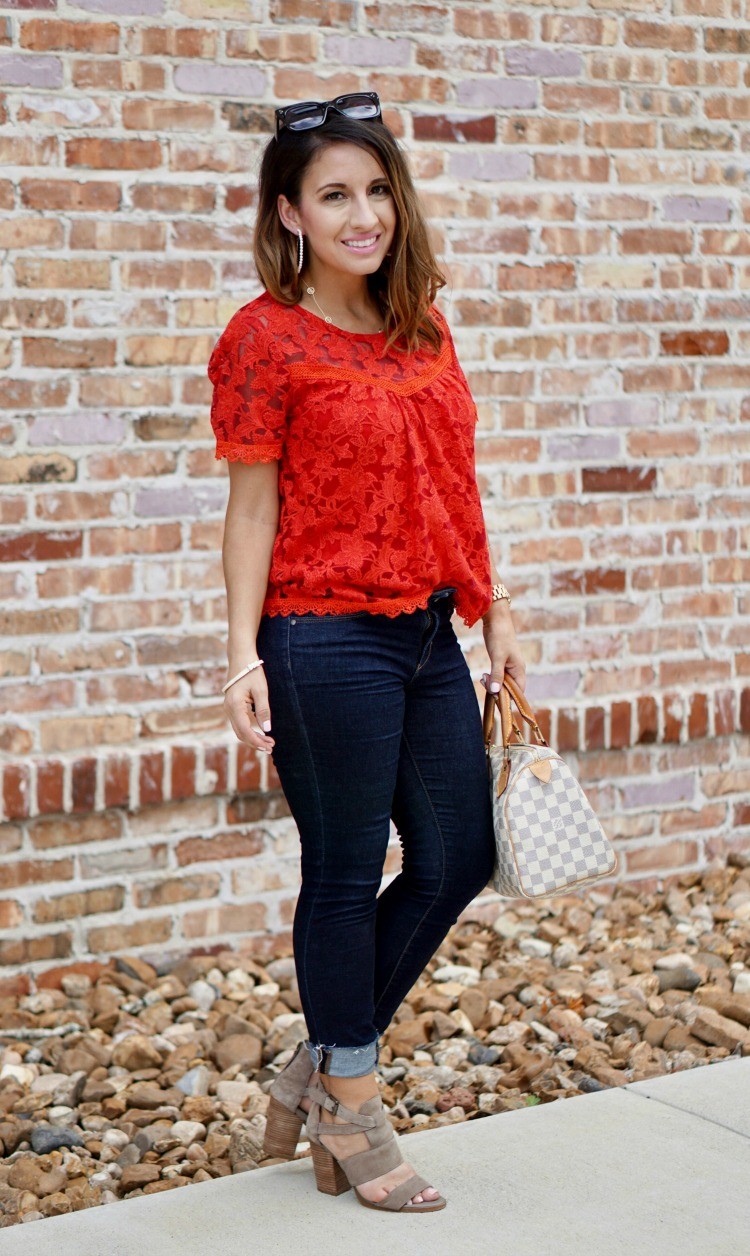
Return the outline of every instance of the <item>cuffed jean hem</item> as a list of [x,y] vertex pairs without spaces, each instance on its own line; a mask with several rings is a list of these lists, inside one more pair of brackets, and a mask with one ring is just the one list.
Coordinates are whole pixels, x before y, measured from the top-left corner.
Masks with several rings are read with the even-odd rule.
[[376,1037],[371,1043],[357,1047],[340,1047],[335,1045],[313,1044],[309,1039],[305,1042],[313,1068],[330,1076],[343,1077],[352,1077],[363,1076],[374,1071],[378,1062],[379,1050],[379,1037]]

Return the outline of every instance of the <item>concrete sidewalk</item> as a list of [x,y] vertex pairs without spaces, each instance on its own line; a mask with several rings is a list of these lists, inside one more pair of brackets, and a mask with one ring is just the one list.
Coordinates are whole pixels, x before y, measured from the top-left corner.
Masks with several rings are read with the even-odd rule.
[[334,1199],[316,1192],[309,1159],[0,1231],[0,1256],[256,1256],[381,1256],[395,1244],[413,1256],[730,1256],[750,1250],[750,1058],[721,1061],[674,1075],[403,1137],[404,1155],[448,1197],[448,1207],[440,1213],[417,1216],[375,1213],[358,1205],[352,1192]]

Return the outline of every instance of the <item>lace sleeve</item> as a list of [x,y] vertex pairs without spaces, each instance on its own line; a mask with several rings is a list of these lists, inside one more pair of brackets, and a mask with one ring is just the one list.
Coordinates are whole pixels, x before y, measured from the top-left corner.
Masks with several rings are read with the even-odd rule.
[[478,423],[479,415],[478,410],[469,386],[468,381],[459,361],[451,330],[446,317],[435,305],[433,310],[437,311],[439,321],[443,331],[445,341],[450,345],[451,358],[456,375],[465,390],[466,396],[474,415],[474,426]]
[[235,327],[230,323],[213,349],[207,370],[213,389],[210,419],[216,442],[215,457],[248,463],[259,461],[266,462],[281,459],[286,425],[289,378],[281,352],[277,349],[269,332],[256,324]]

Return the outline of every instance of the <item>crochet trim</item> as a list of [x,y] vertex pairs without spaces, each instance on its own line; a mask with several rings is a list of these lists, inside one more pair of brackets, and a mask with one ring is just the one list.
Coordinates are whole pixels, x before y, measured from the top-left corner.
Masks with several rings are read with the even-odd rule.
[[[306,602],[302,599],[269,598],[263,603],[262,614],[285,617],[310,611],[319,616],[330,614],[342,614],[354,611],[364,611],[374,614],[384,614],[393,619],[399,614],[412,612],[419,609],[426,609],[431,593],[426,593],[415,599],[411,598],[370,600],[365,607],[361,602],[351,602],[340,599],[326,598],[322,604],[320,600]],[[472,627],[480,617],[465,602],[463,593],[460,589],[454,596],[454,611],[467,627]]]
[[217,439],[215,455],[215,459],[226,458],[230,461],[240,461],[249,464],[260,461],[266,463],[282,458],[282,443],[264,444],[239,444]]
[[379,378],[368,373],[345,367],[338,367],[331,365],[300,362],[290,364],[288,368],[289,374],[293,379],[344,381],[365,383],[404,396],[412,395],[428,385],[447,367],[452,357],[451,343],[446,343],[432,365],[413,378],[401,381]]
[[415,598],[370,599],[365,605],[360,601],[331,598],[313,600],[300,598],[269,598],[263,603],[262,614],[286,616],[311,612],[318,616],[330,614],[342,614],[354,612],[365,612],[373,614],[383,614],[392,618],[399,614],[412,612],[419,609],[426,609],[428,601],[432,594],[432,590]]

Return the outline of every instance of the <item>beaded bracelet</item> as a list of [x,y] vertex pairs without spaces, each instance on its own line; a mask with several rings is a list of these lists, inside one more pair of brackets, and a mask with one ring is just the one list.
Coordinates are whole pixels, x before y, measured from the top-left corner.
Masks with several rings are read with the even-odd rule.
[[229,687],[252,670],[263,664],[263,659],[258,659],[244,668],[222,686],[221,692],[225,693]]

